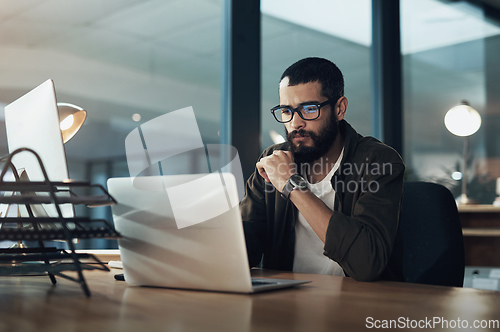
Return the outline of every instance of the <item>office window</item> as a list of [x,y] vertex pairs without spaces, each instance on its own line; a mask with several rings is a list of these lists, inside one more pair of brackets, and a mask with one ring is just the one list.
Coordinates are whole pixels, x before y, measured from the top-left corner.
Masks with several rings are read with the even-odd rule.
[[284,137],[284,126],[275,121],[269,111],[271,107],[279,104],[278,89],[279,78],[287,67],[301,58],[313,56],[326,58],[336,63],[343,73],[345,82],[345,95],[349,101],[346,119],[362,135],[371,135],[371,98],[370,57],[371,35],[371,0],[344,1],[338,0],[291,1],[283,0],[261,0],[262,26],[261,34],[262,46],[262,148],[266,148],[273,143],[270,134],[271,129]]
[[[87,179],[104,184],[107,178],[113,176],[128,176],[124,143],[126,135],[139,125],[166,113],[192,105],[204,143],[219,143],[221,80],[222,0],[143,1],[139,0],[47,0],[43,1],[9,1],[0,3],[0,154],[8,153],[3,118],[3,107],[49,78],[54,79],[58,101],[76,104],[87,110],[87,120],[77,135],[65,145],[70,175],[73,179]],[[109,217],[108,213],[96,209],[95,215]],[[185,169],[189,171],[190,163],[186,162]]]
[[468,196],[480,203],[491,204],[495,197],[495,181],[500,175],[500,148],[496,129],[500,124],[499,90],[500,82],[500,68],[498,64],[498,54],[500,54],[500,30],[499,21],[485,15],[483,10],[465,1],[451,2],[432,0],[401,0],[401,26],[404,79],[404,126],[405,159],[408,179],[415,179],[439,182],[447,186],[457,197],[461,191],[460,175],[463,168],[463,153],[464,139],[449,133],[444,124],[445,113],[452,107],[465,100],[481,114],[483,124],[478,131],[470,137],[468,177]]

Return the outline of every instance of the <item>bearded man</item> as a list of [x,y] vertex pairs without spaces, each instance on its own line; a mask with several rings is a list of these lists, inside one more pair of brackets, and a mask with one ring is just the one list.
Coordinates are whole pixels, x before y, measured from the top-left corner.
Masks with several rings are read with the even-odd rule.
[[271,146],[264,151],[256,165],[256,169],[246,183],[246,195],[240,204],[250,266],[260,265],[264,268],[298,272],[349,276],[362,281],[377,280],[382,274],[388,262],[397,231],[402,194],[404,163],[396,151],[374,138],[360,136],[344,119],[348,103],[344,93],[344,82],[342,73],[333,62],[321,58],[305,58],[295,63],[285,70],[279,82],[279,105],[271,109],[274,118],[285,126],[287,142]]

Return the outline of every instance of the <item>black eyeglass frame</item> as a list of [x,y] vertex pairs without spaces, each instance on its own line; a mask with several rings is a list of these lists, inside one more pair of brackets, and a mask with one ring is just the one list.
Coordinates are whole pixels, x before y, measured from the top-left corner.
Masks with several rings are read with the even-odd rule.
[[[317,104],[309,104],[301,105],[296,108],[291,108],[290,106],[289,110],[293,113],[292,114],[289,120],[285,121],[280,121],[276,115],[275,112],[280,109],[284,108],[284,107],[280,105],[273,107],[270,111],[273,115],[276,120],[280,123],[286,123],[290,122],[293,118],[294,117],[294,113],[297,113],[303,120],[308,121],[316,120],[320,116],[320,112],[321,108],[329,104],[332,104],[333,101],[337,101],[333,98],[332,98],[330,99],[329,99],[324,102]],[[306,106],[317,106],[318,108],[317,115],[315,118],[311,119],[305,119],[301,113],[300,110]]]

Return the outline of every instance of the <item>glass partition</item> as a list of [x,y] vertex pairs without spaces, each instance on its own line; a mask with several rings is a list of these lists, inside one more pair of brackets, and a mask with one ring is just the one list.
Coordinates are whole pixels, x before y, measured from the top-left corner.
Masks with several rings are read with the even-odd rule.
[[500,177],[500,152],[498,136],[495,130],[500,124],[500,113],[498,91],[500,79],[500,70],[498,64],[498,56],[500,48],[500,27],[497,22],[486,17],[481,9],[467,2],[461,1],[451,3],[434,0],[401,0],[402,49],[404,73],[404,125],[405,159],[408,179],[433,181],[444,184],[457,196],[461,193],[461,186],[464,156],[464,137],[455,136],[445,128],[444,118],[448,110],[464,101],[479,112],[482,118],[482,125],[478,131],[469,137],[468,178],[468,196],[479,203],[491,204],[495,198],[495,188],[496,178]]

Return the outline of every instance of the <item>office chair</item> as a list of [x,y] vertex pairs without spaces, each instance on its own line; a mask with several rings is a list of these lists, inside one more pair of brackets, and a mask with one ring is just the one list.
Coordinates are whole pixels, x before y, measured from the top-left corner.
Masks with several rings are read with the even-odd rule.
[[424,182],[405,182],[404,186],[399,227],[393,250],[386,270],[381,279],[427,284],[463,287],[465,265],[463,236],[456,204],[451,192],[442,185]]

